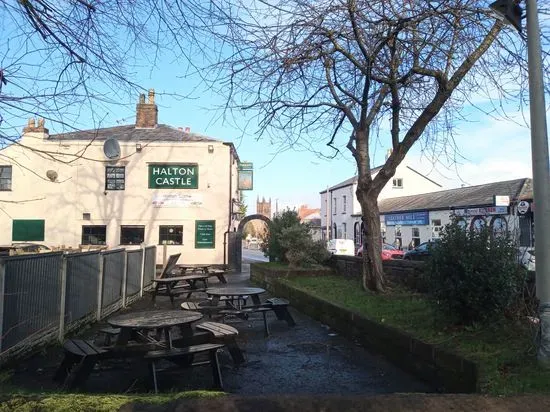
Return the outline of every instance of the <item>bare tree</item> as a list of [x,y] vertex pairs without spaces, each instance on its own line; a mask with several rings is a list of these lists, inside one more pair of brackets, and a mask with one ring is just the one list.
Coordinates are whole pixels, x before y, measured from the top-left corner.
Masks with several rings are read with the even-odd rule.
[[[377,201],[379,194],[413,145],[420,140],[435,158],[453,152],[453,126],[461,114],[461,108],[483,95],[494,103],[491,115],[507,99],[521,105],[526,91],[525,54],[524,40],[491,13],[486,2],[477,0],[403,1],[381,0],[261,1],[217,0],[209,17],[216,36],[223,40],[223,57],[212,69],[213,74],[228,73],[227,81],[219,83],[219,91],[227,96],[225,110],[246,109],[258,117],[260,134],[275,139],[284,139],[291,145],[302,143],[314,148],[323,142],[338,151],[338,143],[343,138],[357,163],[358,173],[357,197],[361,205],[366,237],[363,270],[363,288],[383,293],[385,286],[381,258],[380,216]],[[373,175],[373,147],[380,138],[393,150],[379,171]]]

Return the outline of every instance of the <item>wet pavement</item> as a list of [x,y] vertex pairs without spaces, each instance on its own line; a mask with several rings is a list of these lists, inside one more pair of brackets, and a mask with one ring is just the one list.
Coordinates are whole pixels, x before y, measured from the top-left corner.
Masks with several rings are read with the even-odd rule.
[[[220,356],[225,391],[233,394],[248,395],[293,394],[344,394],[365,395],[404,392],[433,392],[431,387],[397,368],[379,356],[368,352],[356,344],[332,332],[329,328],[291,308],[291,312],[297,325],[291,328],[283,321],[278,321],[273,313],[268,313],[271,335],[265,339],[261,314],[255,314],[246,321],[236,319],[226,321],[239,330],[238,342],[248,362],[235,368],[226,350]],[[93,393],[143,392],[150,390],[147,383],[147,367],[141,360],[106,360],[95,369],[86,384],[85,391]],[[50,380],[63,356],[61,347],[56,346],[17,364],[12,373],[8,384],[33,391],[55,390],[56,385]],[[159,374],[161,391],[177,391],[209,388],[213,384],[210,367],[198,367],[191,369],[180,369],[175,373]],[[248,265],[244,264],[242,274],[228,274],[228,286],[249,285]],[[152,308],[150,297],[145,297],[124,312]],[[157,308],[171,308],[168,299],[158,298]],[[81,333],[85,338],[94,336],[98,325]],[[197,294],[192,300],[203,300],[206,295]],[[211,286],[225,286],[212,279]],[[268,298],[266,293],[261,300]]]

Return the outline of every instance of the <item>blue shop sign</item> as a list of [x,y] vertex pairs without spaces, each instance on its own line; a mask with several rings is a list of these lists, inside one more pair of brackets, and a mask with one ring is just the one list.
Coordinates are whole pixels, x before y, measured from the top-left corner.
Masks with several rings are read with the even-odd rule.
[[386,226],[405,225],[428,225],[429,221],[429,211],[422,211],[418,212],[395,214],[385,215],[385,222]]

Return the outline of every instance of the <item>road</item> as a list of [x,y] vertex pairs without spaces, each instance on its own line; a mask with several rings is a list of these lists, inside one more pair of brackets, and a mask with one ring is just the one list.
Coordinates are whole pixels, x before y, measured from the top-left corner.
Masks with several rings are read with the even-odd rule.
[[264,256],[263,252],[261,250],[245,249],[243,246],[242,253],[242,261],[243,263],[264,262],[268,262],[268,258]]

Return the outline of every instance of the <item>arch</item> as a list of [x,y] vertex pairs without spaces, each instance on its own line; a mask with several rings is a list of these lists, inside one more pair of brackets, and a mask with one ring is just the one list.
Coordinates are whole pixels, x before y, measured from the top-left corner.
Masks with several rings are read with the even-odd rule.
[[237,230],[234,232],[229,232],[230,235],[228,249],[229,263],[228,261],[229,266],[235,268],[237,272],[241,272],[242,268],[242,234],[245,224],[253,220],[260,220],[265,222],[268,226],[271,221],[269,218],[261,214],[255,214],[244,217],[239,223]]

